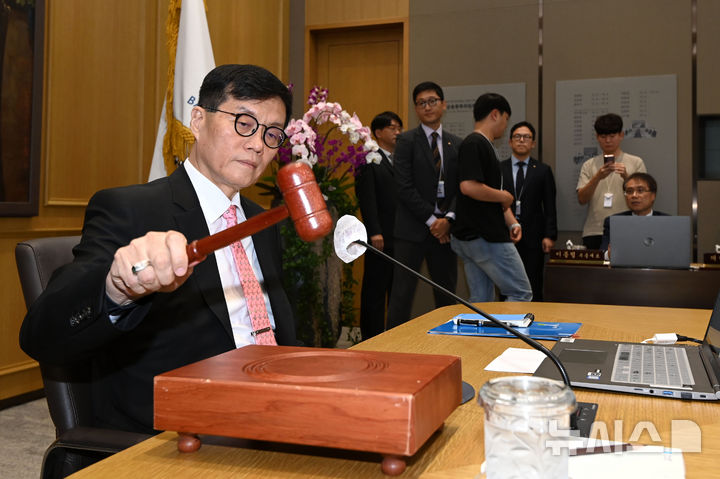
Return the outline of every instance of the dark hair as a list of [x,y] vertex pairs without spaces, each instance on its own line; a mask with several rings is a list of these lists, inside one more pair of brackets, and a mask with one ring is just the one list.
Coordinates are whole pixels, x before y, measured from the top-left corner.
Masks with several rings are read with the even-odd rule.
[[623,128],[623,123],[622,119],[619,115],[612,113],[607,113],[609,114],[602,115],[597,118],[595,122],[594,127],[597,135],[620,133]]
[[475,121],[480,121],[487,117],[492,111],[496,109],[500,111],[500,113],[506,113],[511,116],[511,109],[507,100],[501,95],[494,93],[486,93],[477,98],[474,105],[473,112]]
[[419,94],[426,91],[433,91],[439,96],[440,100],[444,100],[444,96],[442,88],[437,84],[433,82],[427,81],[419,84],[414,88],[413,93],[413,103],[415,103]]
[[396,121],[402,128],[403,124],[399,116],[395,113],[391,111],[385,111],[375,116],[371,123],[370,128],[374,137],[375,135],[375,131],[383,129],[391,125],[393,120]]
[[623,189],[624,191],[628,182],[633,179],[643,181],[647,184],[649,191],[655,193],[657,192],[657,185],[656,181],[650,174],[642,172],[636,172],[627,177],[623,184]]
[[514,132],[514,131],[521,127],[525,127],[529,129],[530,130],[532,135],[532,139],[535,140],[536,133],[535,129],[532,124],[526,121],[521,121],[512,126],[510,130],[510,136],[511,138]]
[[217,108],[229,97],[240,100],[265,100],[277,97],[284,103],[286,111],[285,126],[289,122],[292,108],[292,95],[288,88],[271,72],[259,66],[251,65],[228,64],[216,67],[206,75],[200,88],[198,104],[203,107],[212,109]]

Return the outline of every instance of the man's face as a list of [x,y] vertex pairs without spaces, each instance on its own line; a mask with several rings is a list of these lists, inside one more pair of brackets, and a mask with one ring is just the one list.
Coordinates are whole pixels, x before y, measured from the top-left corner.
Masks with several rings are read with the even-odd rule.
[[623,131],[618,133],[604,134],[598,134],[597,137],[598,142],[604,154],[614,154],[617,152],[624,137]]
[[528,156],[535,145],[535,142],[531,131],[527,126],[522,126],[516,129],[515,129],[510,138],[509,143],[514,155],[518,158],[522,159]]
[[226,113],[209,111],[197,106],[192,110],[191,129],[196,139],[194,163],[198,170],[222,190],[228,197],[232,197],[234,193],[255,183],[278,151],[270,148],[263,141],[265,127],[261,125],[274,126],[283,129],[286,112],[283,102],[279,98],[275,97],[264,100],[241,100],[230,98],[224,101],[218,108],[227,112],[251,114],[261,124],[252,136],[242,137],[235,131],[235,117]]
[[391,124],[381,129],[375,130],[374,134],[377,140],[379,146],[388,151],[393,151],[396,143],[397,136],[402,132],[402,128],[396,120],[392,120]]
[[434,90],[427,90],[418,94],[415,100],[415,109],[419,119],[425,125],[437,128],[446,109],[446,102],[440,98]]
[[633,178],[626,183],[625,188],[625,197],[628,208],[634,213],[638,215],[647,215],[653,207],[656,196],[656,193],[650,191],[647,182],[639,179]]

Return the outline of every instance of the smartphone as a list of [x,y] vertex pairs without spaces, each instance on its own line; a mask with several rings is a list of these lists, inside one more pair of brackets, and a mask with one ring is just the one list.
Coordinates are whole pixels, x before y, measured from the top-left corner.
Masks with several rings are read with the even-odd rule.
[[613,163],[615,162],[615,158],[614,155],[603,155],[604,161],[605,164],[609,163]]

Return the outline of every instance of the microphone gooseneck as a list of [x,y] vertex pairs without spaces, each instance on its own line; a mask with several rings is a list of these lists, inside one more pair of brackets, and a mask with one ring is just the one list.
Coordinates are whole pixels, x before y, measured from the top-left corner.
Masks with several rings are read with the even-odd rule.
[[571,389],[570,380],[566,370],[557,356],[539,342],[520,332],[508,326],[491,315],[481,310],[462,298],[424,276],[361,239],[357,239],[351,242],[360,245],[387,259],[441,292],[492,322],[499,327],[503,328],[529,345],[533,348],[542,352],[553,362],[559,371],[565,384]]

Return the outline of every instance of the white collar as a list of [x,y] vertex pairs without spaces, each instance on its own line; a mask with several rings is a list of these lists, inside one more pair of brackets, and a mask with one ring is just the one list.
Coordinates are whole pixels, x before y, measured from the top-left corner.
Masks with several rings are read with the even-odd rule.
[[654,212],[655,211],[651,208],[650,212],[646,215],[638,215],[633,212],[632,211],[632,216],[652,216]]
[[236,192],[231,200],[211,181],[196,169],[190,161],[186,160],[183,164],[198,197],[203,214],[208,225],[213,223],[220,218],[232,203],[237,206],[238,223],[245,219],[240,203],[239,192]]
[[427,138],[429,139],[433,138],[431,136],[433,132],[437,132],[440,139],[442,138],[442,124],[435,130],[422,123],[421,122],[421,126]]

